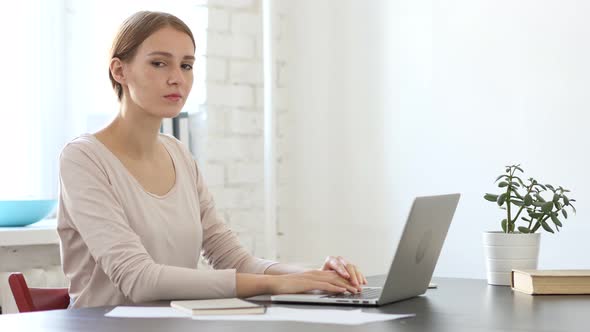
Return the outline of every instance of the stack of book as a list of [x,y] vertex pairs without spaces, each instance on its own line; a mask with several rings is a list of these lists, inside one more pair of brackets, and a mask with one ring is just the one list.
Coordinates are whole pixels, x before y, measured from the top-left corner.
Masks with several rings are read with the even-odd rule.
[[236,298],[230,298],[226,299],[196,300],[171,301],[170,306],[184,312],[194,315],[227,315],[260,314],[264,314],[266,311],[266,307],[264,306],[249,302]]
[[513,290],[533,295],[550,294],[590,294],[590,270],[512,270],[511,281],[511,286]]

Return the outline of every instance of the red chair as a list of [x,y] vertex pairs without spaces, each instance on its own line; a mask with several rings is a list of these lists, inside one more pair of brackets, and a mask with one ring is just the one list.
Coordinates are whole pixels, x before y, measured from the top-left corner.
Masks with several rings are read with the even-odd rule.
[[67,288],[29,288],[22,273],[12,273],[9,277],[9,284],[19,312],[29,312],[60,309],[67,309],[70,303],[70,299]]

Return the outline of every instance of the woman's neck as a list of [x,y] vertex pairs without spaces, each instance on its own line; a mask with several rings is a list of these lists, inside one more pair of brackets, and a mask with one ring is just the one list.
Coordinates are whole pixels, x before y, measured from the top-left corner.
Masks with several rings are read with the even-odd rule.
[[120,111],[116,118],[104,129],[97,133],[97,137],[100,136],[109,142],[113,148],[136,160],[150,159],[156,156],[159,150],[158,137],[161,124],[161,119],[150,114],[136,105],[132,105],[122,102]]

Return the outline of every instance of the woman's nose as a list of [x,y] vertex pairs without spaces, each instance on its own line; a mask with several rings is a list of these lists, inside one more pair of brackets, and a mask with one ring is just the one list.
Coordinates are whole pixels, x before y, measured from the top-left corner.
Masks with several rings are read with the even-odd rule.
[[168,84],[173,85],[178,85],[183,84],[185,83],[185,79],[181,70],[182,69],[175,69],[171,71],[168,81]]

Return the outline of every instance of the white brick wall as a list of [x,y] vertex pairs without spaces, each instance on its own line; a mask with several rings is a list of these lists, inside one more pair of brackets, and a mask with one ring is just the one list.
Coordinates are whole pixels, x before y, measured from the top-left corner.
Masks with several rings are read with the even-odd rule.
[[252,86],[236,84],[222,84],[210,82],[207,86],[207,105],[219,105],[241,107],[250,107],[254,105],[254,91]]
[[231,133],[248,135],[259,136],[263,133],[264,118],[262,112],[254,111],[247,111],[236,109],[229,112],[229,130]]
[[245,62],[232,61],[230,65],[230,70],[231,74],[230,79],[230,83],[235,84],[246,84],[263,85],[263,72],[262,63],[259,61],[243,61]]
[[207,161],[212,161],[225,163],[229,163],[247,161],[263,161],[263,137],[251,137],[231,136],[229,135],[225,137],[209,137],[207,141],[206,150]]
[[255,37],[262,36],[262,22],[261,13],[259,12],[257,13],[237,13],[232,16],[231,30],[233,34],[238,34],[251,35]]
[[234,185],[249,184],[259,184],[263,182],[264,171],[262,162],[247,162],[243,163],[232,163],[228,168],[228,175],[227,180],[228,184]]
[[264,153],[263,127],[264,123],[262,100],[263,78],[263,69],[262,58],[257,49],[262,40],[262,23],[261,0],[210,0],[208,4],[209,12],[207,38],[207,134],[203,158],[200,162],[210,190],[214,197],[218,210],[239,237],[243,245],[257,256],[264,257],[265,240],[264,231],[264,167],[263,163]]
[[207,60],[206,78],[208,82],[225,82],[227,79],[227,60],[219,58],[212,57],[208,57]]
[[[263,102],[264,90],[262,51],[262,0],[210,0],[208,4],[209,12],[207,62],[207,134],[203,156],[203,170],[220,212],[239,237],[243,245],[260,258],[265,255],[264,173],[264,119]],[[288,17],[287,0],[273,1],[273,48],[276,73],[271,82],[275,86],[276,136],[278,143],[277,160],[278,202],[278,226],[282,215],[288,214],[287,205],[279,203],[286,198],[281,196],[286,182],[283,164],[288,157],[280,138],[288,129],[289,123],[287,83],[288,77],[287,50],[281,41],[286,35],[286,24]]]
[[213,8],[234,9],[239,9],[237,8],[246,9],[258,8],[258,1],[254,0],[208,0],[208,6]]
[[209,19],[208,24],[208,31],[229,31],[229,14],[227,10],[223,9],[212,8],[208,8],[209,13],[208,16]]
[[255,41],[253,36],[233,35],[227,32],[218,32],[209,30],[207,37],[207,54],[210,56],[215,56],[231,58],[239,58],[250,59],[254,57],[255,53]]

